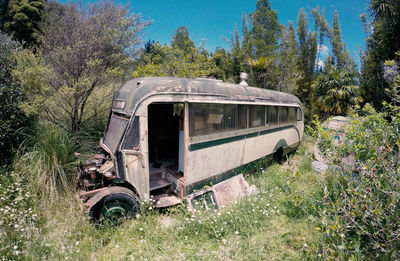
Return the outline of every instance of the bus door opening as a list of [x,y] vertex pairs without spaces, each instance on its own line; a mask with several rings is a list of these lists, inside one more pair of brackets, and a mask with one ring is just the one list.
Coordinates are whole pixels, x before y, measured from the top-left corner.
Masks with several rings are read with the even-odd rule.
[[149,144],[149,164],[150,192],[153,196],[158,195],[171,193],[178,194],[178,196],[183,196],[183,172],[184,150],[183,145],[184,137],[183,133],[184,113],[184,103],[156,103],[148,105],[148,122]]

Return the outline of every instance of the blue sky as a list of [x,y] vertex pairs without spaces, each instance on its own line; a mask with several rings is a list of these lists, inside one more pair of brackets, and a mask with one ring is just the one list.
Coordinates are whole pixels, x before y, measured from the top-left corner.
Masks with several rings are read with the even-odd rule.
[[[141,13],[145,19],[153,21],[152,23],[146,30],[142,40],[158,40],[162,43],[170,43],[171,36],[178,27],[184,25],[188,28],[191,37],[197,46],[205,39],[205,46],[209,51],[214,51],[217,46],[225,48],[229,48],[228,44],[224,41],[223,37],[229,38],[231,33],[233,33],[235,22],[241,31],[241,15],[244,11],[247,15],[255,10],[257,0],[196,0],[139,0],[135,1],[119,0],[115,0],[116,3],[129,4],[134,13]],[[277,11],[279,20],[282,24],[287,25],[289,20],[296,23],[298,11],[303,6],[307,12],[314,7],[318,6],[325,8],[327,20],[331,23],[334,8],[338,10],[339,14],[343,38],[350,53],[355,57],[354,53],[357,51],[357,45],[364,49],[364,33],[360,19],[360,15],[367,12],[367,0],[271,0],[271,5],[273,9]],[[86,0],[85,2],[95,2],[92,0]],[[64,4],[66,0],[60,0]]]
[[[147,29],[144,39],[158,40],[162,43],[169,43],[174,30],[184,24],[188,29],[191,37],[197,45],[204,39],[206,40],[206,48],[212,51],[218,46],[227,48],[228,46],[222,37],[229,38],[234,29],[234,23],[238,25],[239,31],[241,28],[241,15],[243,11],[247,14],[254,11],[256,7],[256,0],[248,0],[244,1],[234,0],[212,0],[193,1],[191,0],[182,1],[178,0],[170,0],[166,1],[158,0],[148,0],[144,1],[131,1],[130,4],[134,12],[140,12],[146,18],[152,20],[152,24]],[[326,10],[326,16],[331,24],[334,7],[338,10],[340,19],[343,39],[352,55],[358,45],[364,48],[364,33],[360,19],[360,15],[367,12],[367,0],[313,0],[309,1],[301,0],[271,0],[271,7],[278,12],[279,21],[283,24],[287,25],[289,20],[296,22],[298,11],[302,6],[307,11],[318,5]],[[128,1],[121,1],[121,3],[128,3]]]

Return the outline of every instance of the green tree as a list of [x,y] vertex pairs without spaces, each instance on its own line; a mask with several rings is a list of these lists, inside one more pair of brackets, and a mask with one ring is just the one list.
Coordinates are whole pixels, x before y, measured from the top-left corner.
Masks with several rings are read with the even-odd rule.
[[333,23],[332,28],[330,32],[330,37],[333,55],[335,67],[338,69],[343,69],[347,70],[354,71],[356,66],[354,61],[351,57],[346,49],[345,44],[342,40],[341,31],[339,21],[339,16],[337,11],[335,11],[333,17]]
[[80,5],[75,5],[53,6],[48,10],[48,18],[43,27],[44,36],[42,45],[44,62],[50,69],[52,73],[49,82],[50,94],[43,107],[41,115],[44,119],[76,132],[95,116],[95,111],[88,112],[87,108],[88,104],[106,102],[110,99],[100,95],[102,93],[107,94],[112,90],[110,85],[124,79],[132,69],[134,59],[139,52],[140,34],[148,23],[142,20],[141,16],[129,12],[127,6],[118,6],[112,2],[97,2],[86,6]]
[[255,59],[250,58],[249,61],[251,76],[250,80],[250,84],[256,86],[260,88],[266,88],[267,86],[267,82],[268,76],[272,75],[271,63],[274,61],[264,56],[262,56],[261,58]]
[[289,25],[283,33],[279,46],[277,60],[277,65],[278,69],[276,72],[278,80],[277,86],[277,90],[286,92],[295,93],[297,85],[297,82],[300,76],[300,71],[297,66],[297,64],[299,57],[299,51],[297,43],[295,30],[292,22],[289,20]]
[[375,108],[382,109],[382,100],[390,101],[390,97],[387,96],[385,89],[389,88],[389,84],[383,79],[383,63],[387,60],[391,60],[396,58],[395,55],[396,51],[400,50],[400,1],[376,0],[369,0],[369,10],[373,19],[372,23],[369,27],[374,29],[368,32],[367,37],[365,54],[363,55],[361,85],[366,102],[369,102],[373,104]]
[[221,79],[226,82],[237,82],[239,77],[235,73],[237,70],[234,68],[241,65],[240,63],[236,64],[235,63],[231,58],[231,53],[222,48],[216,48],[215,52],[212,55],[212,59],[214,60],[216,67],[216,69],[212,76],[218,79]]
[[319,111],[323,113],[324,118],[330,115],[345,115],[350,107],[363,101],[359,92],[359,87],[355,76],[351,72],[344,70],[332,70],[323,72],[318,76],[313,85],[316,97],[316,104],[319,109]]
[[134,71],[133,75],[135,78],[147,76],[169,76],[193,78],[204,76],[208,76],[215,75],[217,72],[215,61],[206,53],[200,53],[198,49],[195,48],[190,50],[190,52],[181,49],[177,47],[167,46],[169,45],[161,46],[158,42],[153,49],[155,50],[152,54],[142,53],[138,68]]
[[253,58],[258,58],[262,56],[271,57],[271,55],[275,53],[281,31],[281,26],[278,20],[278,15],[276,11],[272,10],[269,0],[258,0],[256,4],[256,8],[255,12],[250,14],[249,16],[251,23],[251,29],[249,32],[249,39],[247,47],[246,45],[247,52],[249,57]]
[[[329,36],[329,27],[328,23],[325,18],[325,10],[320,11],[320,9],[318,5],[317,7],[312,9],[311,12],[314,19],[315,30],[318,34],[319,41],[318,42],[319,47],[323,47],[325,42],[325,38]],[[318,62],[321,58],[321,53],[318,49],[316,61],[317,60]],[[319,68],[317,68],[318,71],[322,69],[320,66]]]
[[20,107],[21,103],[24,102],[24,96],[19,85],[18,81],[15,80],[12,74],[12,70],[17,66],[17,57],[20,53],[22,49],[22,46],[7,35],[0,33],[0,105],[1,109],[0,114],[0,166],[10,162],[17,146],[25,139],[27,134],[31,133],[31,128],[34,121],[28,117]]
[[184,26],[180,26],[182,27],[177,28],[173,36],[172,35],[171,45],[172,47],[177,48],[183,50],[181,51],[189,52],[192,50],[191,49],[195,48],[194,42],[190,39],[188,29]]
[[303,8],[299,10],[297,25],[298,23],[297,32],[299,44],[299,53],[298,68],[301,72],[301,76],[299,77],[298,86],[296,93],[299,98],[304,104],[306,117],[310,117],[312,113],[312,100],[313,94],[312,83],[314,79],[315,72],[318,47],[317,32],[310,32],[308,28],[308,17]]
[[8,4],[7,13],[7,17],[4,26],[5,31],[12,35],[14,39],[21,41],[27,46],[38,46],[40,39],[40,24],[42,21],[44,16],[44,12],[46,4],[46,0],[10,0]]

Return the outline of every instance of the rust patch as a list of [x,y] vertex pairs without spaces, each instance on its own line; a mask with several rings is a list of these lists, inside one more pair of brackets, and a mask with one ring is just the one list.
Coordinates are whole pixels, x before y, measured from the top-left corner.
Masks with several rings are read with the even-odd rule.
[[102,188],[98,189],[90,191],[83,191],[79,192],[79,198],[83,199],[85,198],[89,198],[93,196],[99,192],[103,190],[105,190],[108,188]]
[[160,208],[172,206],[182,203],[182,200],[175,196],[162,196],[158,198],[153,199],[156,201],[154,207]]

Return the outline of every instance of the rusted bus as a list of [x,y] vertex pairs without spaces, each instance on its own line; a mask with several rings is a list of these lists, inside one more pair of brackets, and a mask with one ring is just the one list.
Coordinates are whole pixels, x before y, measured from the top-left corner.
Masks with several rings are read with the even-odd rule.
[[[130,213],[130,208],[139,201],[153,201],[154,205],[164,207],[170,204],[176,204],[190,198],[206,185],[220,183],[238,174],[239,167],[264,157],[274,155],[281,156],[297,146],[302,139],[304,127],[302,106],[298,98],[291,94],[240,85],[225,83],[219,80],[203,79],[187,79],[164,77],[148,77],[132,80],[123,85],[115,93],[107,127],[99,145],[103,148],[102,157],[84,163],[80,168],[79,186],[85,191],[99,191],[104,194],[104,198],[93,200],[96,192],[86,192],[82,194],[85,201],[95,205],[95,210],[100,209],[104,215],[115,216]],[[122,207],[109,202],[102,187],[113,187],[114,199],[121,193]],[[128,200],[125,189],[130,190],[135,196],[132,200]],[[100,207],[103,205],[114,210],[108,212]],[[124,188],[118,193],[118,187]]]

